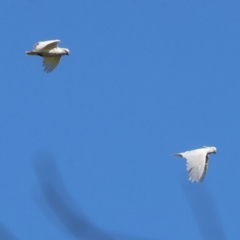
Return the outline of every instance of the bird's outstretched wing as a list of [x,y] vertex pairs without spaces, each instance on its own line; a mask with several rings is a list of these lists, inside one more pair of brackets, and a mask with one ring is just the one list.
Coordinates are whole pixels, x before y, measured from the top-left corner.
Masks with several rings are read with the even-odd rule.
[[43,57],[43,62],[42,64],[44,68],[44,71],[48,73],[52,71],[52,70],[56,68],[60,61],[61,56],[57,56],[53,57]]
[[45,41],[39,42],[34,45],[33,50],[49,50],[53,48],[57,47],[57,46],[60,41],[61,40],[48,40],[50,41]]
[[189,179],[189,180],[199,182],[201,182],[204,178],[207,170],[208,156],[206,152],[207,151],[202,151],[199,149],[200,150],[195,150],[186,152],[181,154],[186,160],[187,162],[187,168]]

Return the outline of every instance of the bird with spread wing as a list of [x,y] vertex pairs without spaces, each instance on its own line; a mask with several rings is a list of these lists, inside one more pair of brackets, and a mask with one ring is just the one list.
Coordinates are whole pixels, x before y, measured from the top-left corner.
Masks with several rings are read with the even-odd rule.
[[204,177],[205,177],[208,165],[209,155],[209,154],[216,153],[217,151],[216,147],[209,147],[205,146],[202,148],[193,150],[179,153],[173,154],[174,156],[178,156],[182,157],[186,159],[188,175],[190,181],[195,182],[193,181],[199,182],[203,181]]
[[48,40],[50,41],[45,41],[39,42],[35,44],[32,51],[27,51],[26,54],[28,55],[35,56],[33,55],[41,56],[43,59],[43,63],[44,71],[48,73],[55,69],[59,63],[62,56],[65,55],[69,55],[70,53],[69,49],[65,48],[62,48],[58,47],[58,42],[59,44],[60,40]]

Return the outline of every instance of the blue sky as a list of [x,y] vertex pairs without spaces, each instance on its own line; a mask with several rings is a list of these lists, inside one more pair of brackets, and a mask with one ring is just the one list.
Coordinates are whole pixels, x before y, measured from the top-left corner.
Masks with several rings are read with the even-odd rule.
[[[172,0],[70,1],[2,1],[0,11],[1,46],[0,119],[1,132],[0,171],[1,192],[0,205],[0,236],[10,239],[38,240],[47,239],[95,239],[87,235],[77,238],[73,230],[64,224],[64,206],[71,208],[79,221],[85,221],[91,233],[100,228],[100,234],[108,234],[110,239],[235,239],[239,237],[240,206],[239,181],[240,109],[239,105],[240,89],[240,28],[239,1]],[[188,181],[184,159],[171,157],[172,153],[198,148],[204,145],[216,146],[219,152],[210,158],[209,169],[203,184],[193,184]],[[50,75],[43,72],[40,57],[29,57],[25,54],[37,41],[60,39],[60,46],[70,48],[70,56],[64,56],[56,69]],[[45,194],[48,188],[51,194]]]

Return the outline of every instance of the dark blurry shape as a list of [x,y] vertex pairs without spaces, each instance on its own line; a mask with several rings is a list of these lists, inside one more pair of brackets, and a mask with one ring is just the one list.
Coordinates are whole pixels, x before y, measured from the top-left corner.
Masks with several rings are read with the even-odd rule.
[[219,215],[214,200],[204,184],[198,185],[192,185],[182,184],[182,188],[190,204],[196,218],[197,222],[202,238],[202,239],[207,240],[215,240],[213,239],[222,240],[226,240],[227,238]]
[[70,233],[78,239],[95,240],[97,239],[102,240],[113,240],[110,236],[99,229],[95,226],[82,214],[78,213],[78,210],[72,205],[72,201],[66,192],[65,188],[62,181],[61,177],[56,165],[54,158],[49,154],[38,154],[37,159],[35,162],[35,169],[39,177],[40,182],[43,193],[44,199],[46,203],[61,222],[68,231]]
[[0,239],[3,240],[17,240],[17,238],[4,226],[1,222],[0,225]]
[[87,218],[76,206],[65,188],[59,171],[58,170],[55,159],[50,153],[41,153],[36,154],[34,162],[34,166],[40,182],[41,188],[43,195],[43,199],[44,203],[50,208],[53,213],[71,235],[78,239],[85,240],[147,240],[151,240],[146,238],[131,237],[126,235],[120,234],[110,234],[100,229]]

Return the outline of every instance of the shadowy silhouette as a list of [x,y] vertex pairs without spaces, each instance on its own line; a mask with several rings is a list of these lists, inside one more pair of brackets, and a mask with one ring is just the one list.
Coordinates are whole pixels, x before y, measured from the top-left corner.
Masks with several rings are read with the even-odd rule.
[[0,225],[0,239],[3,240],[17,240],[17,238],[4,226],[1,222]]
[[[34,167],[38,177],[40,183],[42,195],[42,201],[40,205],[43,212],[49,216],[53,213],[53,214],[57,219],[71,235],[78,239],[87,240],[151,240],[148,238],[142,238],[129,236],[124,234],[108,233],[102,230],[89,220],[87,216],[81,211],[79,209],[71,198],[66,189],[63,182],[55,160],[53,156],[49,153],[41,152],[35,155],[34,162]],[[44,206],[50,209],[51,213],[45,209],[43,209]],[[52,220],[54,217],[51,217]]]
[[213,239],[222,240],[226,240],[227,238],[225,234],[223,224],[222,226],[221,220],[216,207],[214,200],[204,184],[192,184],[190,185],[185,182],[182,184],[182,188],[185,194],[194,213],[199,229],[202,239],[207,240],[215,240]]

